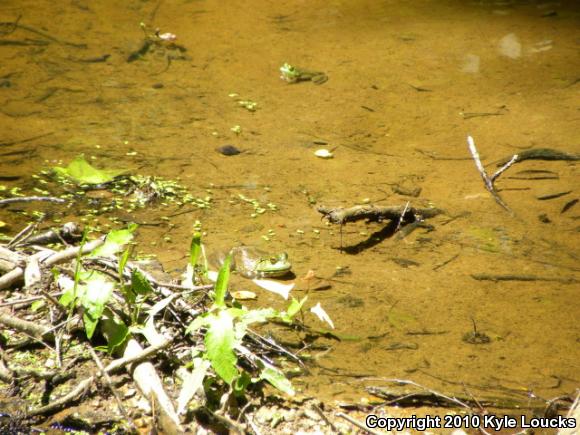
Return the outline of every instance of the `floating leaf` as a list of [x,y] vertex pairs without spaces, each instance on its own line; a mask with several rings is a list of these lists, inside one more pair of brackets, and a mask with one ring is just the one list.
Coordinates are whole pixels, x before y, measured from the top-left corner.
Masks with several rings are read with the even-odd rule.
[[99,170],[88,163],[85,159],[83,155],[81,155],[74,159],[66,168],[60,167],[54,167],[53,170],[58,174],[72,179],[79,184],[100,184],[112,181],[118,176],[128,172],[127,170]]
[[208,330],[205,337],[206,355],[215,371],[228,385],[238,376],[237,363],[237,358],[234,352],[235,339],[232,316],[225,310],[219,310],[218,313],[206,316],[208,324]]

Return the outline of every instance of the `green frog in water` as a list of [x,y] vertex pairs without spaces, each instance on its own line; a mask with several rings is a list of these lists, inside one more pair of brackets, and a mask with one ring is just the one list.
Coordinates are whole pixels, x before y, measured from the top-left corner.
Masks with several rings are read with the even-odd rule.
[[[242,276],[249,279],[274,278],[281,277],[290,273],[292,265],[288,260],[288,256],[285,252],[274,255],[269,255],[255,248],[244,246],[240,246],[232,249],[230,253],[232,257],[231,270],[237,272]],[[228,253],[223,252],[210,256],[210,263],[218,268],[222,266]]]
[[324,83],[328,80],[328,76],[323,72],[310,71],[295,67],[287,63],[285,63],[280,69],[281,74],[281,78],[289,83],[295,83],[303,81],[311,81],[315,84],[319,85]]

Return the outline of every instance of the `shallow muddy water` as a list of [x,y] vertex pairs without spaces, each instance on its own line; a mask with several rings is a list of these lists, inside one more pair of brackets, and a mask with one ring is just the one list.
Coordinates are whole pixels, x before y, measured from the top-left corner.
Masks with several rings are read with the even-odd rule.
[[[185,208],[180,210],[154,207],[121,218],[164,225],[140,227],[139,250],[156,253],[170,270],[184,266],[194,221],[201,221],[208,246],[255,245],[273,252],[288,251],[297,277],[296,298],[309,291],[310,303],[320,302],[333,320],[338,334],[358,339],[326,342],[330,351],[310,350],[315,359],[308,376],[294,380],[305,393],[328,399],[361,400],[365,386],[391,378],[408,379],[443,390],[509,389],[548,398],[572,392],[579,386],[580,313],[578,248],[580,205],[565,206],[578,197],[578,166],[575,162],[534,160],[514,164],[495,184],[513,214],[502,209],[486,191],[467,148],[466,136],[473,135],[483,161],[493,173],[493,162],[532,147],[579,153],[580,8],[574,2],[344,1],[85,1],[57,2],[20,0],[2,2],[0,35],[0,184],[34,194],[32,174],[83,153],[98,167],[127,167],[141,174],[177,179],[196,197],[212,196],[210,209]],[[386,224],[349,223],[342,229],[324,224],[316,206],[345,207],[365,203],[404,206],[407,202],[416,207],[434,206],[446,211],[404,237],[389,237],[343,253],[339,247],[358,247]],[[182,50],[158,46],[132,62],[127,61],[144,43],[139,22],[177,35]],[[308,81],[292,84],[281,81],[279,69],[286,62],[309,70],[325,72],[329,80],[320,86]],[[35,208],[19,205],[0,209],[6,232],[15,233],[30,219],[16,212]],[[532,281],[484,281],[472,278],[478,274],[532,276]],[[258,292],[258,304],[283,306],[279,299],[240,280],[237,285]],[[490,338],[489,344],[470,344],[463,339],[475,328]],[[254,208],[238,195],[258,200],[267,211],[253,218]],[[230,143],[243,153],[225,157],[215,149]],[[318,159],[313,153],[322,147],[332,151],[333,159]],[[311,269],[319,279],[311,284],[299,279]],[[246,110],[238,100],[257,102],[256,111]],[[316,329],[326,326],[308,314],[307,323]],[[537,198],[566,193],[550,200]],[[174,213],[168,223],[160,219]]]

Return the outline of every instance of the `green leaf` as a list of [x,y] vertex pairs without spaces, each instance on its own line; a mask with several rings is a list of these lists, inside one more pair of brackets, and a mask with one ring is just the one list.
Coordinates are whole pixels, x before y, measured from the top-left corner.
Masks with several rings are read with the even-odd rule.
[[124,251],[119,260],[119,264],[118,271],[120,279],[123,281],[123,273],[126,265],[129,259],[130,254],[130,250],[129,248]]
[[89,255],[89,257],[112,257],[123,249],[123,246],[129,243],[133,240],[133,232],[137,229],[138,225],[134,224],[130,224],[127,229],[115,230],[112,231],[107,234],[104,244],[93,250]]
[[100,170],[92,166],[85,160],[84,155],[82,155],[75,158],[66,168],[60,167],[54,167],[53,170],[59,175],[70,178],[79,184],[87,184],[91,185],[96,184],[100,184],[112,181],[118,176],[128,172],[127,170]]
[[221,310],[216,313],[206,316],[209,326],[205,337],[206,355],[215,371],[227,384],[231,384],[237,375],[238,377],[237,362],[237,358],[233,350],[236,342],[234,334],[233,320],[227,311]]
[[202,250],[201,245],[201,233],[199,232],[195,232],[192,239],[190,249],[190,263],[194,269],[196,265],[200,256]]
[[293,298],[285,313],[281,313],[280,317],[284,321],[291,323],[293,318],[302,308],[308,298],[306,295],[301,301],[296,300],[298,299]]
[[129,329],[123,321],[115,317],[112,317],[113,323],[109,330],[109,335],[107,336],[108,342],[108,350],[109,354],[112,354],[116,348],[120,346],[125,342],[129,335]]
[[35,312],[39,310],[46,305],[45,301],[43,300],[37,300],[32,303],[30,308],[31,308],[32,311]]
[[260,378],[267,381],[279,390],[289,395],[289,396],[293,396],[295,393],[291,383],[280,370],[264,361],[260,361],[264,366],[261,373]]
[[151,286],[149,282],[141,272],[137,269],[133,269],[131,275],[131,281],[132,289],[136,294],[141,295],[145,295],[149,294],[153,292],[153,288]]
[[233,387],[234,394],[238,397],[239,397],[243,396],[245,392],[247,387],[251,382],[251,378],[249,374],[245,372],[242,372],[239,377],[235,380]]
[[[250,324],[257,323],[262,323],[266,322],[270,319],[280,317],[280,313],[278,311],[271,308],[265,309],[259,309],[247,311],[248,310],[231,309],[227,310],[232,314],[232,317],[240,319],[235,324],[235,336],[237,340],[242,340],[246,333],[247,328]],[[241,313],[236,312],[241,310]]]
[[97,272],[93,272],[85,285],[79,287],[84,287],[84,293],[79,297],[81,305],[84,309],[83,316],[85,323],[85,327],[88,339],[93,336],[96,326],[102,314],[106,304],[109,300],[113,292],[114,287],[114,283],[109,280],[106,276]]
[[228,254],[218,274],[217,281],[215,287],[215,293],[214,302],[216,306],[221,307],[225,306],[225,298],[227,291],[230,274],[230,266],[232,259],[231,254]]

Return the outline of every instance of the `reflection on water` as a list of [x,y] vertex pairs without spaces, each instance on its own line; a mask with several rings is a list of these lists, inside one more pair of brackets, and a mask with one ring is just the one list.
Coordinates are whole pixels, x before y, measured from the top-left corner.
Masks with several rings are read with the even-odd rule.
[[[212,207],[174,215],[171,226],[141,228],[142,250],[154,249],[172,268],[182,266],[194,220],[202,221],[210,246],[244,242],[275,251],[288,250],[298,277],[312,269],[325,285],[314,296],[331,316],[339,334],[359,337],[355,341],[327,342],[333,349],[318,356],[309,378],[294,381],[312,394],[358,399],[367,383],[358,376],[412,379],[436,387],[445,379],[472,385],[530,390],[550,398],[578,387],[578,250],[577,165],[572,162],[539,160],[520,163],[509,171],[549,171],[558,177],[503,177],[496,185],[516,216],[504,212],[486,192],[467,150],[465,137],[472,134],[486,164],[532,147],[578,152],[579,9],[571,2],[481,2],[325,1],[241,2],[86,2],[56,3],[23,1],[4,3],[0,29],[0,181],[5,187],[20,186],[30,195],[35,184],[30,174],[83,153],[99,166],[130,167],[141,174],[178,178],[196,196],[212,195]],[[389,238],[355,255],[341,254],[338,247],[355,245],[383,227],[379,224],[348,224],[342,231],[324,225],[313,205],[348,206],[368,201],[382,205],[438,206],[447,212],[402,239]],[[290,85],[279,79],[279,69],[285,62],[328,74],[328,81],[318,86],[307,81]],[[146,51],[140,21],[159,32],[176,34],[179,49],[165,41]],[[0,218],[16,233],[28,218],[15,212],[29,207],[0,208]],[[472,278],[478,274],[536,276],[536,281],[483,281]],[[151,208],[123,218],[155,221],[168,211]],[[475,329],[491,338],[489,343],[474,344],[462,339]],[[274,206],[259,214],[241,196]],[[326,147],[335,158],[319,160],[313,152]],[[244,152],[231,155],[216,150],[230,145]],[[278,303],[276,299],[260,292],[259,304]],[[543,202],[535,197],[571,191]],[[296,293],[300,297],[309,286],[298,282]],[[250,111],[237,100],[256,102]]]

